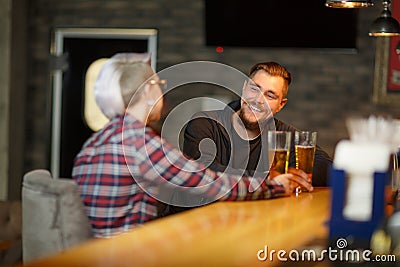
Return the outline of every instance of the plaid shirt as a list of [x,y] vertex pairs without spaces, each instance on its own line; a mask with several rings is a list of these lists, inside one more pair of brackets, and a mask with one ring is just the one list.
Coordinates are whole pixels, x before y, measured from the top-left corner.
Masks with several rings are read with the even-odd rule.
[[217,200],[231,201],[236,200],[265,199],[285,194],[284,187],[271,180],[265,180],[265,178],[250,178],[214,172],[195,162],[187,159],[180,151],[174,148],[149,128],[132,116],[127,115],[114,117],[103,129],[95,133],[85,143],[82,149],[75,159],[72,176],[79,186],[84,203],[96,237],[108,237],[120,233],[157,217],[157,201],[154,197],[166,182],[179,186],[190,187],[197,187],[207,185],[202,193]]

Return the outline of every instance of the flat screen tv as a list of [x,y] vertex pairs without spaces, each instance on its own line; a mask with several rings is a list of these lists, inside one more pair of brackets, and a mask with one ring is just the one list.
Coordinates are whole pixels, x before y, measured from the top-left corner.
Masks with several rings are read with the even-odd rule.
[[357,9],[347,9],[329,8],[325,6],[325,0],[307,0],[303,1],[287,0],[267,0],[261,1],[229,0],[205,0],[205,33],[206,45],[211,46],[260,47],[305,48],[340,49],[356,51],[357,47],[356,41],[357,33]]

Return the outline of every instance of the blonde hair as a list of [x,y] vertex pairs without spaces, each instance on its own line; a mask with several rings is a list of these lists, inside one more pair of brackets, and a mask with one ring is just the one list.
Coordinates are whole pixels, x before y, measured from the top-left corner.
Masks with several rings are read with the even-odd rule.
[[[110,58],[103,66],[95,83],[94,89],[96,102],[104,115],[110,119],[118,115],[123,115],[127,106],[135,95],[142,84],[154,74],[154,72],[150,65],[150,54],[146,53],[119,53]],[[136,97],[132,100],[135,101]]]

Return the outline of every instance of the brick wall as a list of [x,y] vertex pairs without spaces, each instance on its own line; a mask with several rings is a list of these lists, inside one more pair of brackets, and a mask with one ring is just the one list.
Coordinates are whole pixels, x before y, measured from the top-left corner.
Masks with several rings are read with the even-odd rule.
[[[359,11],[358,32],[358,54],[328,53],[315,49],[225,48],[224,54],[217,54],[214,48],[204,46],[204,35],[203,0],[114,0],[29,0],[28,5],[28,36],[29,40],[28,51],[29,56],[26,131],[26,154],[25,163],[26,169],[48,167],[50,143],[50,98],[49,65],[50,31],[54,26],[107,27],[157,28],[159,32],[158,57],[157,68],[160,70],[178,63],[196,60],[208,60],[224,63],[244,72],[256,62],[273,60],[285,65],[293,75],[293,82],[289,91],[289,101],[284,110],[279,113],[280,118],[304,129],[314,129],[319,131],[320,145],[332,155],[337,142],[347,136],[344,120],[349,115],[368,115],[372,113],[387,113],[400,118],[400,108],[373,105],[371,100],[373,83],[375,48],[376,39],[368,36],[368,26],[380,14],[381,5]],[[176,99],[183,98],[183,93],[177,93]]]

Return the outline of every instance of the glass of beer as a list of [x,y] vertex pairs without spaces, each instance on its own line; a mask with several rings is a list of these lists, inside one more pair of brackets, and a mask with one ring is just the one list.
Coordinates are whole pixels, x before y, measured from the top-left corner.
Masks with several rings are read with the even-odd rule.
[[291,132],[287,131],[268,131],[268,153],[270,165],[270,179],[279,174],[287,173],[288,169],[289,161],[290,150],[291,140]]
[[[296,131],[294,139],[295,151],[296,165],[296,169],[300,169],[304,171],[312,180],[312,176],[316,146],[317,136],[317,132],[309,131]],[[307,191],[307,189],[300,187],[299,189],[302,191]]]

